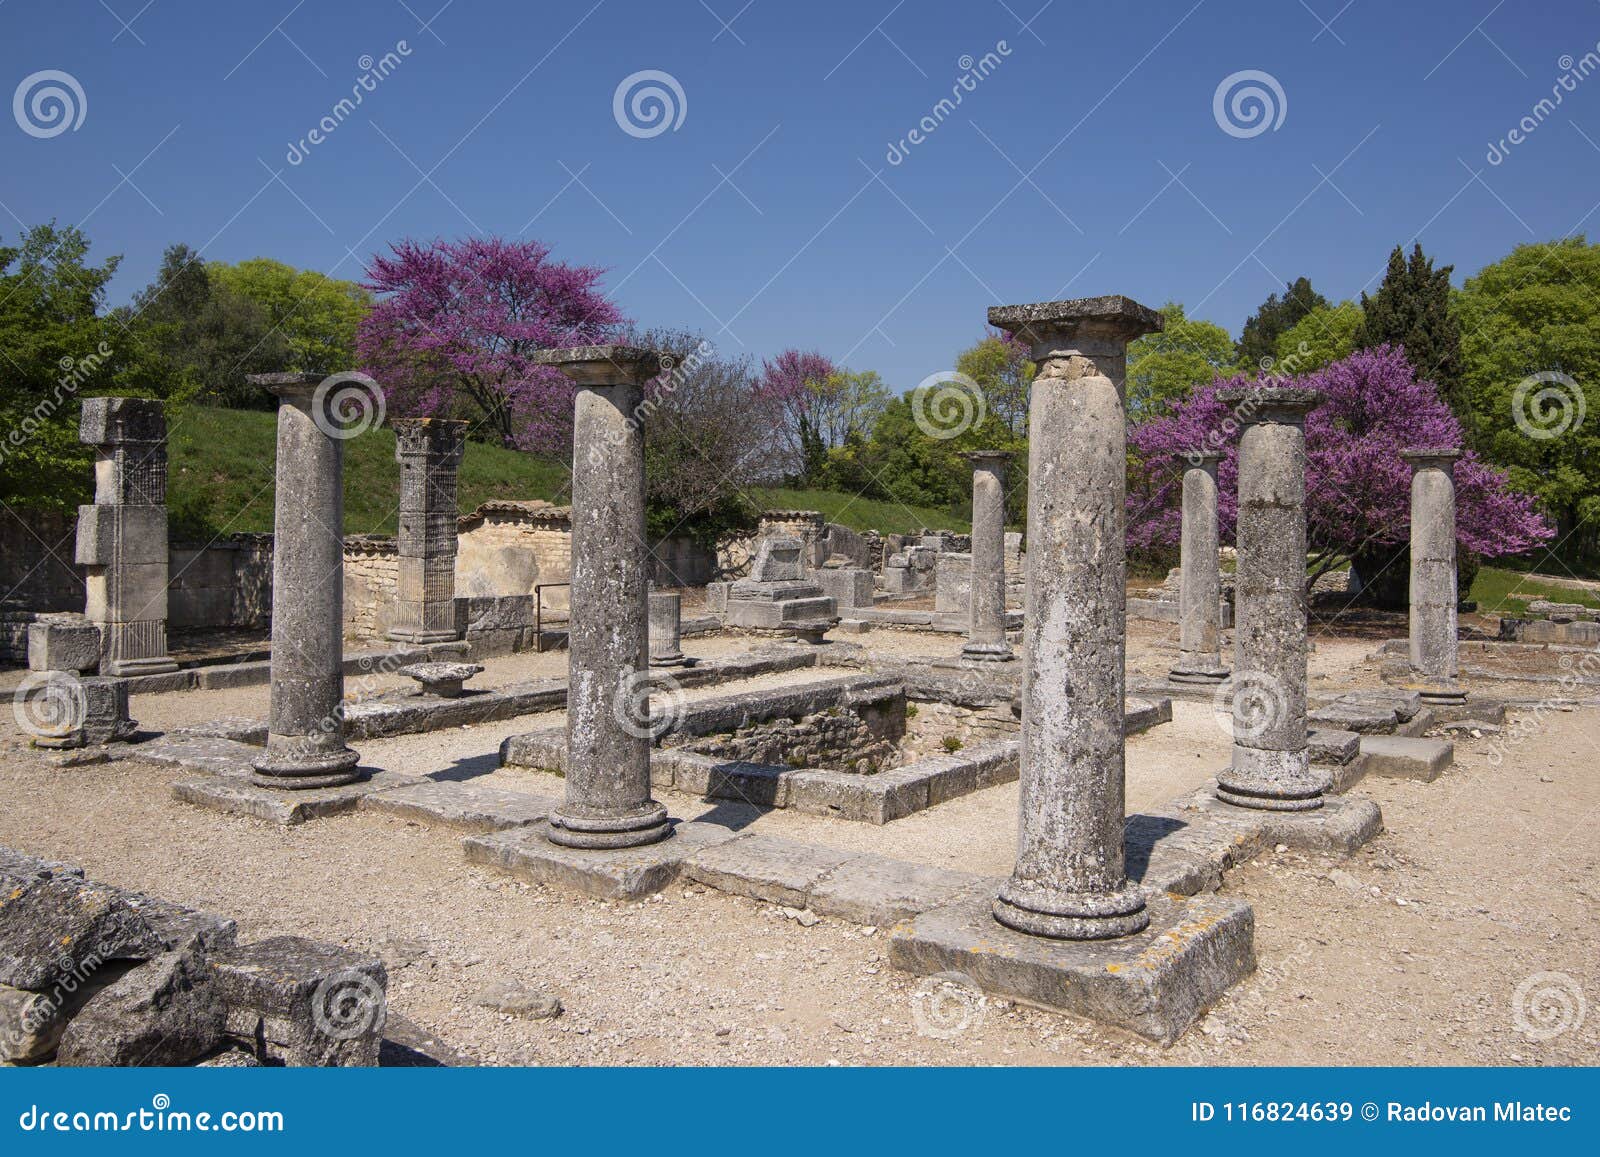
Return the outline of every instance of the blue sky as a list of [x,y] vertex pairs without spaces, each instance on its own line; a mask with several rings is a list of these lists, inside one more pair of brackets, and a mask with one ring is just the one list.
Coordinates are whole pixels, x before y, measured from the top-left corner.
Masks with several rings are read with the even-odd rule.
[[[81,124],[45,137],[54,124],[0,119],[0,237],[45,219],[84,224],[98,254],[124,254],[113,296],[122,302],[152,276],[164,247],[181,239],[226,262],[262,255],[347,277],[396,238],[488,232],[541,238],[564,259],[608,267],[607,288],[640,324],[702,327],[726,350],[763,357],[789,346],[816,348],[903,389],[952,364],[956,352],[980,335],[987,305],[1116,292],[1156,305],[1175,299],[1232,330],[1283,281],[1305,274],[1331,298],[1374,286],[1391,245],[1416,239],[1462,278],[1523,242],[1600,229],[1600,73],[1572,83],[1555,109],[1533,110],[1600,40],[1600,4],[1568,0],[1526,6],[1489,0],[1390,4],[1367,0],[1151,0],[1135,5],[1035,0],[870,0],[503,3],[499,0],[210,3],[181,0],[0,0],[0,80],[8,93],[44,69],[69,73],[84,95]],[[1213,100],[1226,77],[1266,72],[1282,93],[1269,129],[1216,118]],[[617,120],[613,99],[625,78],[648,70],[672,77],[673,128]],[[296,164],[285,157],[387,52],[399,62]],[[1494,165],[1485,154],[1526,116],[1538,123]],[[927,116],[936,126],[892,164],[885,155]],[[958,108],[934,109],[968,75]]]

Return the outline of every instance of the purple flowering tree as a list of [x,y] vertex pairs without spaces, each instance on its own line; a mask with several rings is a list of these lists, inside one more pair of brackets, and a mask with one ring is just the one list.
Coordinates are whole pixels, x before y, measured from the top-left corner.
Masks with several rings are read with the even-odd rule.
[[[1399,455],[1404,448],[1463,447],[1464,432],[1431,381],[1418,381],[1401,348],[1380,346],[1354,354],[1293,381],[1321,392],[1326,400],[1308,415],[1306,426],[1308,534],[1312,579],[1343,561],[1390,557],[1409,540],[1411,468]],[[1146,421],[1130,431],[1129,447],[1143,468],[1133,470],[1128,500],[1128,541],[1134,549],[1176,544],[1182,517],[1178,502],[1185,454],[1195,448],[1215,448],[1225,455],[1218,470],[1221,531],[1225,542],[1232,538],[1237,511],[1237,455],[1239,424],[1231,409],[1216,399],[1221,388],[1257,385],[1241,376],[1200,387],[1169,414]],[[1489,558],[1526,552],[1553,537],[1554,529],[1535,509],[1532,497],[1510,490],[1504,474],[1486,466],[1469,450],[1456,465],[1458,543],[1467,550]]]
[[789,349],[764,362],[756,393],[757,400],[774,409],[778,417],[779,434],[790,471],[802,477],[812,473],[825,449],[822,432],[827,423],[825,385],[838,372],[835,364],[820,352]]
[[540,242],[473,237],[460,240],[400,241],[389,256],[375,255],[367,270],[366,287],[380,298],[358,327],[357,352],[363,367],[384,385],[391,413],[434,417],[455,411],[464,400],[506,446],[553,453],[564,452],[571,434],[571,384],[558,370],[531,364],[530,357],[538,350],[602,342],[625,319],[599,288],[602,269],[551,261],[549,247]]

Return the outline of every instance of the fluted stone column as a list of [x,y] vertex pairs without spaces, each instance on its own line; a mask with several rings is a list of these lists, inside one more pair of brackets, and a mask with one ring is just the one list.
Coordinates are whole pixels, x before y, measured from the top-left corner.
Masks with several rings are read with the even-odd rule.
[[988,322],[1026,340],[1037,368],[1029,410],[1029,471],[1018,858],[993,907],[996,920],[1022,932],[1064,939],[1100,939],[1140,932],[1149,922],[1142,890],[1127,880],[1124,849],[1125,455],[1124,385],[1127,341],[1162,328],[1161,315],[1122,296],[991,308]]
[[1005,633],[1005,487],[1007,467],[1013,456],[1008,451],[974,451],[965,455],[972,467],[973,507],[970,564],[970,604],[969,637],[962,650],[963,658],[976,661],[1005,661],[1015,658]]
[[178,667],[167,651],[169,555],[166,497],[167,466],[166,427],[162,402],[153,399],[102,397],[83,400],[79,440],[96,448],[95,504],[79,507],[75,560],[86,567],[86,618],[101,627],[99,673],[110,676],[131,676],[174,671]]
[[441,419],[395,419],[396,459],[402,468],[397,547],[397,599],[395,623],[388,632],[389,639],[417,644],[457,639],[454,593],[458,532],[457,478],[464,451],[467,422]]
[[1259,389],[1223,390],[1218,396],[1243,425],[1239,451],[1233,719],[1234,742],[1231,766],[1218,775],[1216,796],[1229,803],[1256,809],[1293,811],[1319,808],[1331,783],[1330,773],[1310,763],[1307,742],[1307,633],[1305,467],[1304,420],[1322,398],[1315,390],[1270,385]]
[[1421,696],[1426,701],[1455,705],[1465,702],[1465,691],[1459,686],[1457,609],[1456,512],[1454,466],[1462,451],[1450,447],[1406,450],[1401,456],[1412,466],[1409,639],[1410,665]]
[[554,844],[581,848],[617,848],[652,843],[672,834],[665,808],[651,798],[648,699],[647,612],[648,550],[645,535],[643,384],[661,371],[659,352],[626,346],[591,346],[535,354],[535,361],[558,368],[576,383],[574,415],[569,685],[567,727],[569,759],[564,804],[550,819],[548,834]]
[[1221,683],[1230,673],[1221,660],[1220,591],[1217,466],[1222,456],[1218,451],[1198,450],[1188,453],[1182,484],[1180,623],[1180,659],[1170,672],[1172,681],[1187,683]]
[[651,666],[664,667],[681,666],[686,662],[681,647],[681,596],[673,592],[650,591],[648,597],[649,662]]
[[342,440],[339,420],[328,411],[327,391],[318,392],[321,375],[285,373],[253,376],[249,379],[278,396],[273,566],[270,718],[265,752],[253,761],[255,783],[282,788],[331,787],[357,779],[358,754],[344,743],[342,639],[343,552]]

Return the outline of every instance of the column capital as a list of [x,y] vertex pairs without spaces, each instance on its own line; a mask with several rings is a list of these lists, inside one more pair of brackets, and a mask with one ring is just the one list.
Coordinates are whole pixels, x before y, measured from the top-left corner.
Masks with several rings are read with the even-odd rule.
[[1226,388],[1218,391],[1216,397],[1219,402],[1234,409],[1236,418],[1242,425],[1283,424],[1301,425],[1309,412],[1325,401],[1325,396],[1317,390],[1293,386],[1249,386]]
[[602,387],[640,384],[660,374],[667,356],[660,351],[624,345],[592,345],[536,351],[530,359],[534,364],[554,367],[578,384],[591,387]]
[[1214,468],[1224,459],[1225,455],[1221,450],[1213,449],[1196,449],[1182,452],[1181,456],[1189,468]]
[[303,398],[308,400],[315,389],[328,375],[304,372],[282,372],[280,373],[254,374],[245,376],[248,383],[262,388],[279,398],[293,402]]
[[166,432],[163,403],[157,399],[122,397],[94,397],[83,399],[79,434],[80,442],[90,445],[110,446],[133,443],[138,444],[165,442]]
[[986,465],[1002,465],[1010,463],[1016,456],[1014,452],[999,450],[976,450],[962,453],[962,457],[974,467]]
[[1090,357],[1124,353],[1127,342],[1147,333],[1160,332],[1164,327],[1163,315],[1120,294],[1080,299],[991,307],[987,315],[988,324],[1011,333],[1029,344],[1034,362],[1078,354]]
[[1411,465],[1413,471],[1432,468],[1452,469],[1455,462],[1461,458],[1464,452],[1460,448],[1438,447],[1408,448],[1400,451],[1400,457]]
[[422,457],[437,462],[459,462],[463,454],[468,422],[461,420],[422,417],[394,419],[391,424],[396,436],[396,459],[401,460],[407,457]]

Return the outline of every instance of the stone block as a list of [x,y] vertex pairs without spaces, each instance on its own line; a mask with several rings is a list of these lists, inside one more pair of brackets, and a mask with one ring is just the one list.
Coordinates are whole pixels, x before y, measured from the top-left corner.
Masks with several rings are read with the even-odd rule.
[[1431,782],[1453,763],[1453,743],[1444,740],[1392,735],[1364,735],[1360,741],[1360,751],[1366,758],[1366,774],[1382,777],[1412,779]]
[[127,972],[89,999],[66,1027],[59,1045],[57,1063],[64,1066],[168,1066],[188,1064],[214,1051],[222,1044],[228,1014],[207,964],[205,951],[192,948],[167,952]]
[[81,1007],[125,969],[127,965],[115,965],[74,981],[69,988],[65,985],[53,986],[47,991],[33,991],[0,984],[0,1066],[44,1063],[54,1058],[64,1032]]
[[660,891],[678,878],[685,860],[707,846],[731,839],[737,834],[714,824],[676,823],[672,836],[655,844],[629,848],[605,850],[568,848],[548,842],[544,823],[466,839],[463,845],[468,862],[498,867],[529,880],[600,899],[636,899]]
[[562,801],[554,797],[505,790],[469,783],[424,780],[413,785],[364,795],[359,802],[359,810],[379,812],[474,831],[498,831],[544,821]]
[[726,611],[730,585],[728,582],[719,581],[706,584],[705,591],[705,604],[708,612],[719,615]]
[[146,960],[164,951],[161,940],[127,894],[116,888],[25,866],[0,869],[0,983],[21,989],[44,990],[80,970],[95,971],[108,960]]
[[207,962],[219,997],[227,1007],[227,1034],[254,1053],[258,1060],[292,1066],[376,1066],[387,1015],[387,970],[380,959],[296,936],[282,936],[245,945]]
[[841,567],[811,572],[811,577],[824,594],[833,599],[837,608],[842,611],[858,608],[870,608],[873,604],[873,575],[871,571],[854,567]]
[[990,898],[979,894],[923,913],[893,929],[889,959],[894,966],[921,975],[955,973],[987,994],[1020,999],[1126,1029],[1166,1045],[1175,1041],[1225,992],[1255,969],[1253,912],[1246,904],[1216,896],[1182,898],[1160,893],[1147,896],[1150,926],[1140,933],[1112,940],[1072,942],[1027,935],[1002,926],[993,918]]
[[745,834],[700,850],[684,861],[684,876],[724,892],[796,908],[804,908],[812,888],[831,871],[850,858],[851,853],[755,834]]
[[795,771],[788,778],[790,808],[801,812],[881,825],[929,807],[929,786],[927,777],[913,768],[892,769],[868,776],[849,772],[826,770]]
[[106,445],[126,443],[155,443],[165,441],[166,426],[162,401],[154,399],[115,397],[92,397],[83,399],[78,440],[88,445]]
[[167,512],[165,506],[85,505],[79,507],[75,561],[81,565],[115,567],[139,564],[158,564],[164,572],[169,566]]
[[89,574],[85,579],[86,602],[85,614],[91,620],[102,623],[125,623],[166,620],[168,564],[164,561],[159,563],[131,563],[105,567],[102,572]]
[[1362,738],[1358,732],[1322,728],[1308,731],[1308,751],[1312,763],[1339,765],[1349,764],[1361,752]]
[[757,582],[802,581],[805,576],[804,557],[804,545],[800,538],[784,535],[774,535],[762,539],[750,567],[750,578]]
[[972,560],[970,553],[939,552],[934,570],[935,598],[935,612],[940,613],[966,614],[970,609]]
[[266,820],[286,826],[296,825],[312,819],[353,812],[366,794],[394,787],[415,785],[421,778],[385,771],[375,771],[366,778],[334,787],[299,790],[261,786],[246,779],[218,776],[179,781],[173,785],[174,798],[212,811]]
[[95,670],[99,666],[101,647],[100,627],[81,615],[71,614],[42,615],[27,626],[27,659],[29,669],[35,671],[61,671],[81,674]]
[[969,873],[870,854],[851,857],[811,886],[807,904],[814,912],[859,924],[886,928],[930,909],[942,906],[967,893],[995,895],[1003,881]]

